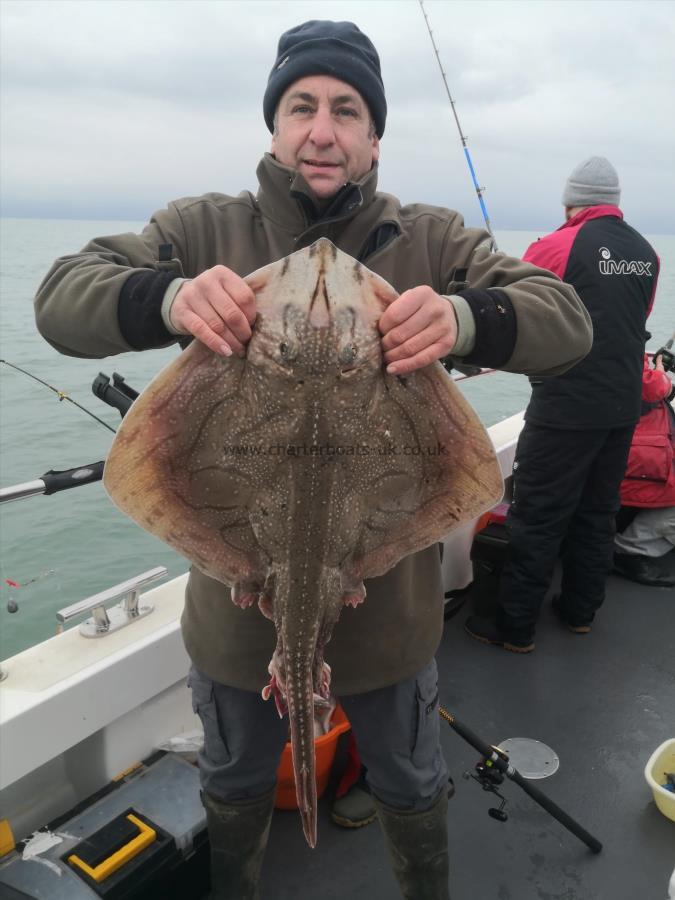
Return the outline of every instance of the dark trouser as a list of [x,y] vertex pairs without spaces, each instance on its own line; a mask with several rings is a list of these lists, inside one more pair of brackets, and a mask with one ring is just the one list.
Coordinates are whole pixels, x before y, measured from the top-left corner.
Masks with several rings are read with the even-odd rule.
[[514,495],[507,523],[510,544],[509,559],[502,574],[499,597],[500,623],[507,639],[531,640],[543,599],[550,585],[556,559],[561,555],[563,571],[560,613],[570,625],[589,624],[604,600],[605,580],[612,566],[615,516],[619,507],[619,487],[625,472],[628,453],[634,428],[574,430],[554,429],[526,422],[519,438],[514,465]]

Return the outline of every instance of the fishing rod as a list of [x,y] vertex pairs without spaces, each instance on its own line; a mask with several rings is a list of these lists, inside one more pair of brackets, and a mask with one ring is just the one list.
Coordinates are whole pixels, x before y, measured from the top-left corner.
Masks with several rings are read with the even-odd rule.
[[65,470],[50,470],[35,480],[0,489],[0,504],[23,499],[42,494],[47,496],[68,489],[99,481],[103,478],[104,460]]
[[[46,496],[65,490],[102,480],[105,461],[101,461],[65,470],[50,470],[35,480],[0,489],[0,504],[23,499],[42,494]],[[124,378],[117,373],[113,373],[112,385],[110,378],[100,372],[92,385],[92,392],[107,404],[117,409],[123,417],[139,393],[126,384]],[[58,394],[61,401],[65,398],[115,434],[115,429],[59,390],[31,373],[5,360],[0,361],[33,379]]]
[[452,378],[456,382],[496,373],[498,370],[491,368],[482,368],[477,366],[454,363],[452,367],[462,374]]
[[491,237],[492,249],[498,250],[496,238],[492,229],[483,194],[486,188],[479,186],[468,146],[468,139],[462,130],[456,109],[455,102],[450,91],[445,70],[444,70],[426,11],[423,0],[418,0],[432,44],[442,76],[445,88],[460,137],[471,176],[481,209],[487,230]]
[[439,714],[448,725],[468,743],[482,754],[483,760],[476,765],[477,775],[470,775],[482,786],[483,790],[495,794],[502,802],[499,808],[490,809],[488,813],[494,819],[504,822],[508,817],[504,810],[506,799],[499,793],[498,788],[505,776],[516,783],[533,799],[568,830],[588,846],[592,852],[599,853],[602,849],[602,843],[594,837],[544,794],[519,773],[510,762],[507,753],[498,747],[488,745],[443,707],[439,705]]
[[1,358],[0,363],[5,365],[25,375],[41,384],[57,394],[59,401],[67,400],[109,430],[115,433],[115,429],[113,428],[85,407],[78,403],[65,393],[47,382],[24,369]]

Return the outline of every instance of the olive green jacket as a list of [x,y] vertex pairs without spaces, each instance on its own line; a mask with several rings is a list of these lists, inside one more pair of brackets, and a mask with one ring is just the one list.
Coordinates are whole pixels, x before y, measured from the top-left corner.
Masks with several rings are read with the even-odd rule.
[[[489,249],[489,237],[484,230],[464,228],[461,216],[452,210],[420,204],[401,206],[396,197],[376,192],[377,170],[373,169],[358,184],[345,186],[333,204],[319,217],[306,182],[295,172],[266,154],[258,169],[259,191],[232,197],[214,193],[175,201],[154,216],[141,235],[130,233],[95,239],[79,253],[57,260],[40,287],[35,301],[38,329],[57,350],[70,355],[94,358],[175,342],[161,320],[161,300],[175,277],[193,277],[220,263],[242,276],[325,237],[391,283],[398,292],[424,284],[454,299],[461,334],[471,334],[465,361],[531,375],[560,373],[581,359],[590,349],[592,337],[589,317],[573,289],[544,270]],[[438,548],[434,546],[406,558],[386,574],[367,583],[367,599],[356,609],[345,607],[326,651],[335,694],[359,693],[395,683],[418,672],[435,653],[442,633],[442,588]],[[192,568],[182,622],[185,645],[196,666],[213,679],[243,689],[260,690],[268,680],[267,667],[275,646],[274,625],[254,607],[243,610],[231,603],[229,589]]]

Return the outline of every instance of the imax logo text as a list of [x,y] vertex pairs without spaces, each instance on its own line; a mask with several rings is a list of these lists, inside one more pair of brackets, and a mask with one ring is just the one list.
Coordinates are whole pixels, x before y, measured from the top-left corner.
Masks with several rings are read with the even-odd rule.
[[624,260],[618,261],[611,259],[611,254],[608,248],[600,247],[600,253],[602,258],[599,262],[599,266],[600,272],[604,275],[629,275],[633,274],[644,275],[651,275],[651,262],[635,261],[628,261]]

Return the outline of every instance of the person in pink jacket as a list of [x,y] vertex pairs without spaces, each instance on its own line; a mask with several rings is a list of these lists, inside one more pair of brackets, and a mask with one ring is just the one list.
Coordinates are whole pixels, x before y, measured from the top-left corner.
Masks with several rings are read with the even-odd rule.
[[654,368],[650,367],[649,358],[645,353],[642,386],[642,414],[634,433],[629,454],[626,472],[620,488],[622,508],[619,522],[628,520],[628,524],[615,538],[614,570],[624,577],[642,584],[657,586],[675,586],[675,414],[669,402],[675,394],[675,389],[664,367],[661,356],[656,356]]

